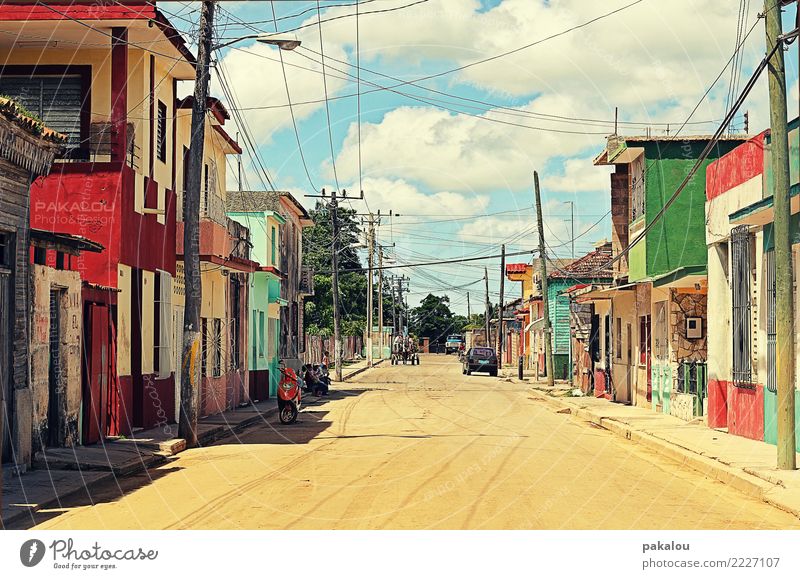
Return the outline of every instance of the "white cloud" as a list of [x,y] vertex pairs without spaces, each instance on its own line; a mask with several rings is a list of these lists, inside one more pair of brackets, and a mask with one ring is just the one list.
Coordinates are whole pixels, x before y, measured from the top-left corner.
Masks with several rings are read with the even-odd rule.
[[552,175],[544,179],[542,186],[551,191],[574,193],[579,193],[608,190],[610,182],[609,178],[612,168],[605,166],[594,166],[591,158],[573,158],[564,161],[564,175]]
[[[321,74],[322,66],[292,51],[281,51],[265,44],[255,43],[251,45],[243,44],[227,53],[218,67],[226,76],[246,120],[258,145],[270,142],[272,135],[283,129],[291,127],[291,117],[286,92],[286,84],[293,103],[304,101],[323,101],[310,104],[295,104],[294,115],[298,122],[308,118],[324,106],[325,91]],[[328,96],[333,96],[347,84],[346,80],[327,75]],[[306,32],[301,38],[304,46],[319,52],[319,37]],[[347,58],[343,48],[337,45],[330,45],[326,42],[326,55],[340,59]],[[216,77],[212,77],[212,94],[226,100]],[[282,69],[280,59],[282,55],[284,65]],[[284,68],[287,76],[284,83]]]
[[[400,107],[389,112],[378,123],[362,123],[361,134],[362,165],[365,174],[377,177],[392,178],[400,175],[435,190],[452,190],[461,192],[516,191],[531,187],[533,169],[542,170],[552,156],[573,156],[589,146],[601,150],[605,143],[602,133],[594,135],[576,135],[542,132],[459,115],[427,107]],[[353,180],[357,175],[358,140],[355,124],[350,129],[336,160],[339,178]],[[333,173],[327,163],[324,170],[329,177]]]

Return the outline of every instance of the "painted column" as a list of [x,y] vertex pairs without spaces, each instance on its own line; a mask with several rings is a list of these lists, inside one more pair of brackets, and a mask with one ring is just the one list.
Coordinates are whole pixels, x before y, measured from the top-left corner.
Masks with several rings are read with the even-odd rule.
[[127,151],[127,90],[128,68],[128,29],[123,27],[112,27],[111,81],[111,121],[112,129],[110,139],[112,162],[125,162]]

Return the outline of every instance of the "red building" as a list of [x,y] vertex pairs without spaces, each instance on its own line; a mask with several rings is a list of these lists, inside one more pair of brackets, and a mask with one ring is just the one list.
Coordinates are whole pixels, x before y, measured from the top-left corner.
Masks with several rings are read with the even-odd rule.
[[[53,5],[0,5],[0,51],[5,64],[0,74],[0,92],[15,97],[53,129],[69,136],[63,161],[55,165],[50,175],[35,182],[31,190],[31,226],[36,229],[80,235],[106,248],[98,254],[82,254],[77,260],[77,268],[86,283],[83,290],[83,334],[84,394],[99,402],[95,406],[97,428],[89,431],[82,442],[91,443],[106,435],[129,434],[136,427],[146,428],[175,420],[174,348],[172,338],[173,314],[169,298],[176,269],[176,169],[187,144],[176,142],[176,90],[179,80],[193,80],[195,61],[179,34],[151,2],[127,4],[79,2]],[[48,42],[19,44],[15,39],[46,38]]]

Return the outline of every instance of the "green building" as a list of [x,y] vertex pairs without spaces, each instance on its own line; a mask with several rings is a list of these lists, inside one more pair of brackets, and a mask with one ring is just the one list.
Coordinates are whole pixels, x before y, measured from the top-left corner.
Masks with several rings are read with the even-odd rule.
[[281,308],[286,303],[281,298],[280,243],[281,229],[286,220],[278,213],[267,209],[260,209],[259,199],[251,197],[244,206],[238,198],[238,192],[233,192],[229,194],[228,206],[232,209],[246,208],[247,210],[235,210],[227,212],[230,218],[249,228],[253,247],[251,251],[252,259],[260,264],[259,269],[251,274],[250,282],[248,347],[249,373],[249,392],[252,400],[260,400],[276,396],[279,379],[280,316]]

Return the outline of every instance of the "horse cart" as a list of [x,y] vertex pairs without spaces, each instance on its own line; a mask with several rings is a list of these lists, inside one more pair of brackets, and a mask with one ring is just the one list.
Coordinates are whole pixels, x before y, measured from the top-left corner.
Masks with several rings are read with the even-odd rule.
[[391,363],[393,365],[405,364],[409,363],[412,365],[419,365],[420,362],[417,341],[411,338],[402,338],[395,341],[392,348]]

